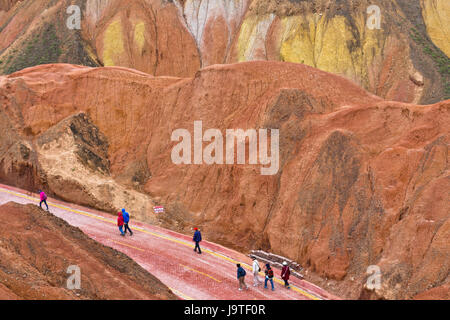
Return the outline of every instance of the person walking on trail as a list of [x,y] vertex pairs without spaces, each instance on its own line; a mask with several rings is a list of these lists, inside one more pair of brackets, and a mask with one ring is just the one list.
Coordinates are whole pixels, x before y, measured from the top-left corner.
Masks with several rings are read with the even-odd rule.
[[125,232],[124,234],[123,229],[124,221],[122,212],[120,212],[118,213],[118,217],[117,221],[118,227],[121,233],[121,236],[125,236]]
[[125,235],[127,231],[127,229],[132,237],[133,233],[132,231],[129,227],[129,221],[130,219],[129,214],[123,207],[122,209],[122,214],[124,222],[124,233]]
[[195,232],[193,238],[194,243],[195,241],[195,246],[194,251],[197,252],[197,247],[198,249],[198,254],[201,254],[201,250],[199,244],[202,239],[200,231],[199,232],[198,228],[194,228]]
[[261,269],[257,260],[256,257],[251,258],[253,259],[252,269],[253,273],[253,286],[255,286],[255,287],[261,284],[262,284],[262,282],[259,278],[258,274],[261,270]]
[[49,210],[48,205],[46,201],[47,200],[47,196],[44,191],[39,190],[38,193],[39,191],[40,197],[40,203],[39,205],[42,209],[42,204],[43,202],[46,206],[47,208],[47,212]]
[[274,275],[269,263],[266,264],[265,273],[265,284],[264,288],[267,289],[267,282],[270,281],[271,285],[272,291],[274,291],[274,286],[273,279]]
[[242,291],[244,287],[247,291],[248,290],[248,286],[245,284],[245,280],[246,272],[241,266],[240,264],[237,264],[237,276],[239,283],[239,289],[237,290]]
[[284,260],[283,265],[281,272],[281,277],[284,281],[284,284],[285,288],[290,289],[290,286],[288,282],[290,274],[290,270],[289,265],[288,267],[286,260],[285,262]]

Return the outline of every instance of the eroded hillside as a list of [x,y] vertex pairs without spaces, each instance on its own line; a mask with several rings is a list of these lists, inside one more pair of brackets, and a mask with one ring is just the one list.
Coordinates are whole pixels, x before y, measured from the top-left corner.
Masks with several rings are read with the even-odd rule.
[[[170,224],[172,228],[188,232],[192,226],[200,226],[208,239],[243,250],[261,248],[297,261],[309,271],[336,282],[340,296],[357,298],[365,294],[361,288],[368,265],[378,265],[383,271],[383,286],[375,296],[392,299],[415,297],[432,289],[432,294],[447,292],[450,248],[448,242],[450,229],[448,208],[450,184],[448,160],[450,101],[424,106],[382,100],[344,78],[300,64],[276,62],[247,62],[236,64],[211,66],[200,71],[192,78],[155,77],[134,70],[116,67],[92,68],[61,64],[35,67],[0,78],[0,97],[2,134],[0,176],[3,181],[24,187],[45,185],[50,193],[66,199],[100,208],[127,201],[139,219]],[[261,175],[259,164],[174,164],[170,155],[176,143],[170,138],[174,130],[182,128],[192,132],[195,121],[202,120],[203,130],[214,128],[224,133],[226,129],[272,128],[280,130],[279,169],[274,175]],[[166,206],[165,221],[159,221],[148,208],[154,203]],[[94,182],[107,179],[117,192],[104,193]],[[85,185],[80,182],[78,171],[87,176]],[[129,193],[139,200],[130,200]]]
[[[91,239],[79,229],[71,226],[63,220],[39,208],[35,205],[23,205],[10,202],[0,206],[0,216],[4,222],[0,232],[0,299],[58,300],[67,299],[127,299],[160,299],[165,300],[178,298],[164,284],[124,254],[103,245]],[[67,286],[68,279],[73,272],[70,266],[76,266],[82,270],[80,274],[81,285],[79,289],[72,289]]]
[[[366,0],[339,1],[323,0],[269,0],[138,0],[16,1],[0,1],[0,71],[7,74],[37,64],[61,62],[91,66],[124,66],[155,75],[191,77],[201,68],[209,65],[258,60],[270,60],[300,63],[345,76],[373,93],[386,99],[419,104],[428,104],[450,98],[449,44],[450,4],[447,0],[378,0],[380,28],[370,29],[368,23],[374,13],[368,9],[373,2]],[[81,29],[69,30],[66,25],[69,15],[66,11],[71,4],[78,5],[82,13]]]

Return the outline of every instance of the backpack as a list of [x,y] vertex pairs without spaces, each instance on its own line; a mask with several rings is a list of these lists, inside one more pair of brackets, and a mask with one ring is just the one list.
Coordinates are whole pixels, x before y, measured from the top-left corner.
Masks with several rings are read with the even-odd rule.
[[269,278],[273,278],[274,274],[273,275],[273,271],[274,270],[270,269],[268,271],[268,276]]

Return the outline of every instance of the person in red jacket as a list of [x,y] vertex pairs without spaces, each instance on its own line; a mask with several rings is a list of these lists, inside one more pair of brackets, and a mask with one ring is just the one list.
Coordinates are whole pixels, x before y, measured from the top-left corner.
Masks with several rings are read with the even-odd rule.
[[123,217],[122,212],[119,212],[118,215],[118,219],[117,221],[118,227],[121,233],[121,236],[125,236],[124,232],[123,231],[124,220]]
[[288,282],[290,274],[290,272],[289,265],[288,267],[286,260],[285,262],[284,260],[283,265],[281,272],[281,277],[284,281],[285,285],[284,283],[285,288],[290,289],[290,286]]

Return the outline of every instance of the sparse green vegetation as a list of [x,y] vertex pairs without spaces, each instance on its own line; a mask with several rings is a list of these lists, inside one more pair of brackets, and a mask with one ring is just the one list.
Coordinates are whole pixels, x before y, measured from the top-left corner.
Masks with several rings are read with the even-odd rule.
[[436,65],[441,76],[444,86],[444,100],[450,99],[450,59],[443,52],[436,48],[432,45],[431,41],[422,36],[422,34],[414,28],[411,28],[411,32],[410,36],[417,44],[421,46],[424,52],[425,53],[430,56]]
[[27,40],[20,52],[16,49],[12,50],[6,61],[6,62],[3,68],[5,73],[9,74],[28,67],[42,64],[58,62],[58,59],[61,54],[61,42],[56,33],[56,30],[53,24],[47,24],[42,31],[35,34],[33,38]]

